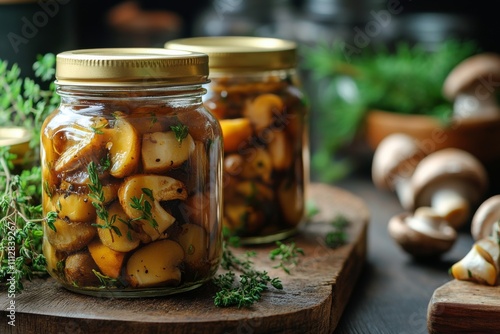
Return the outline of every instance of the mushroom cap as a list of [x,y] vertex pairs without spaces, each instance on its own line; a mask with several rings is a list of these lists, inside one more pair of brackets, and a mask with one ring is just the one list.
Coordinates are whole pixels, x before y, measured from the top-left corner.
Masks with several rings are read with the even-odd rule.
[[388,225],[388,230],[390,235],[406,252],[416,257],[428,257],[442,254],[450,249],[454,243],[457,237],[456,231],[450,226],[446,220],[439,216],[430,207],[421,207],[415,211],[414,216],[407,212],[397,215],[391,218]]
[[[467,90],[474,89],[476,85],[494,84],[497,83],[500,78],[500,55],[493,53],[479,53],[481,54],[474,55],[464,60],[455,67],[448,75],[443,85],[443,94],[448,100],[453,100],[462,92]],[[485,87],[490,89],[496,87]]]
[[394,184],[397,178],[410,178],[418,163],[422,159],[423,154],[417,145],[415,139],[408,135],[401,133],[393,133],[382,140],[377,147],[372,162],[372,180],[376,187],[380,189],[394,190]]
[[435,152],[423,158],[415,170],[411,180],[411,187],[413,190],[413,208],[430,205],[433,193],[438,190],[453,185],[462,189],[462,193],[466,196],[470,203],[477,203],[486,191],[488,179],[487,173],[481,162],[471,154],[463,150],[452,148],[446,148]]
[[474,240],[478,240],[489,237],[493,231],[493,227],[496,222],[500,220],[500,195],[496,195],[489,198],[482,203],[477,209],[472,218],[471,227],[471,233]]

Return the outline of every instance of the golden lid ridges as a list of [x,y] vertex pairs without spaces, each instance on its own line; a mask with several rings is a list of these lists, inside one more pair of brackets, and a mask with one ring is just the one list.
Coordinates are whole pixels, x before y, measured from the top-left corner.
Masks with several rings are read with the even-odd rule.
[[296,51],[297,47],[296,43],[292,41],[274,38],[242,36],[216,36],[212,37],[196,37],[173,40],[165,43],[165,48],[170,49],[185,50],[206,53],[209,57],[210,72],[241,71],[247,71],[276,70],[294,68],[297,62],[297,58]]
[[62,52],[57,55],[56,68],[56,82],[61,85],[121,86],[137,86],[205,84],[208,80],[208,55],[201,53],[177,50],[170,50],[158,48],[109,48],[107,49],[87,49]]

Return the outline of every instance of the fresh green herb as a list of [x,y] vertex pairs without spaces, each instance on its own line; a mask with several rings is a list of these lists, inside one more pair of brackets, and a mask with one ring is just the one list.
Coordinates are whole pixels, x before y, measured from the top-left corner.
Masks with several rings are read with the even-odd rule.
[[[7,61],[0,60],[0,90],[3,92],[0,95],[0,124],[3,126],[21,126],[33,132],[32,138],[30,142],[31,154],[28,160],[33,160],[33,167],[39,160],[40,134],[41,126],[46,117],[59,105],[60,97],[56,93],[53,78],[55,71],[55,55],[50,53],[43,56],[38,56],[36,61],[33,66],[35,73],[36,79],[24,78],[21,77],[21,70],[17,64],[13,64],[9,69]],[[50,82],[47,89],[43,88],[34,80],[38,80],[44,83]]]
[[[254,264],[250,259],[257,254],[254,252],[246,252],[244,258],[238,258],[232,253],[225,242],[223,244],[223,251],[221,267],[228,272],[219,275],[213,279],[214,284],[220,288],[214,298],[214,304],[219,307],[237,306],[238,308],[250,306],[261,299],[262,293],[268,289],[270,285],[277,289],[284,289],[279,278],[271,278],[266,271],[259,271],[254,268]],[[236,283],[236,277],[235,272],[240,272],[240,280]]]
[[150,201],[154,201],[152,190],[147,188],[142,188],[143,194],[141,194],[140,198],[135,197],[134,195],[131,199],[130,207],[137,210],[141,211],[141,216],[132,220],[146,220],[152,227],[156,229],[159,225],[152,215],[152,205],[149,201],[144,198],[144,194],[152,200]]
[[93,127],[92,126],[90,127],[92,131],[96,134],[103,135],[101,134],[105,134],[104,133],[103,129],[107,127],[108,124],[106,122],[105,124],[101,124],[97,126]]
[[241,243],[241,240],[239,236],[236,236],[232,234],[230,230],[227,226],[223,226],[222,231],[222,232],[224,239],[228,246],[232,246],[232,247],[236,248],[240,247]]
[[151,119],[149,127],[149,130],[151,130],[154,125],[154,123],[155,125],[158,121],[157,117],[155,113],[151,112]]
[[320,210],[316,203],[312,200],[308,200],[306,203],[306,215],[307,219],[311,219],[320,212]]
[[[0,147],[0,282],[4,284],[9,280],[17,293],[23,290],[23,280],[30,280],[35,276],[41,276],[46,275],[46,260],[42,252],[43,230],[42,226],[43,216],[41,205],[41,198],[43,189],[41,171],[39,164],[40,130],[45,119],[59,104],[60,98],[56,93],[53,81],[55,70],[55,55],[50,54],[38,57],[33,66],[35,73],[35,80],[21,77],[21,70],[15,63],[9,68],[7,61],[0,60],[0,121],[1,126],[21,126],[34,132],[29,144],[31,153],[26,156],[21,170],[13,162],[16,157],[9,152],[8,147]],[[54,213],[47,216],[47,223],[53,225]],[[48,88],[41,88],[45,84]]]
[[0,152],[0,271],[0,282],[5,283],[9,280],[9,289],[11,285],[17,293],[23,289],[23,279],[31,280],[34,275],[45,275],[46,260],[41,251],[43,235],[42,222],[42,210],[40,205],[42,188],[40,167],[34,167],[28,170],[24,170],[19,174],[12,174],[14,166],[12,162],[15,156],[9,153],[7,147],[1,147]]
[[298,259],[299,255],[304,255],[303,249],[296,246],[295,242],[290,242],[289,244],[285,244],[277,240],[276,245],[279,247],[269,252],[269,258],[272,260],[279,260],[279,264],[272,268],[280,268],[288,274],[290,274],[290,266],[296,266],[298,263]]
[[335,248],[345,244],[347,241],[348,236],[346,230],[349,224],[349,222],[346,217],[342,215],[337,215],[331,223],[333,230],[327,233],[325,238],[325,242],[327,246],[331,248]]
[[94,269],[91,270],[98,279],[101,284],[100,288],[105,288],[103,289],[116,287],[119,285],[119,281],[116,279],[102,274]]
[[[100,224],[96,223],[92,225],[98,228],[107,229],[112,230],[116,235],[120,236],[122,235],[120,229],[116,226],[114,224],[116,221],[117,216],[115,215],[109,218],[109,213],[104,204],[106,200],[101,182],[99,178],[98,169],[96,164],[92,160],[88,165],[87,169],[90,183],[87,185],[90,191],[88,196],[93,199],[92,204],[96,210],[97,217],[102,220],[105,224]],[[113,241],[113,234],[110,235]]]
[[411,47],[405,43],[398,44],[393,52],[381,48],[367,49],[351,57],[342,42],[331,45],[318,45],[302,49],[304,54],[302,65],[306,71],[310,71],[312,91],[311,101],[315,103],[313,107],[317,114],[317,128],[313,130],[318,134],[318,147],[314,150],[312,158],[312,168],[315,176],[321,179],[330,181],[341,178],[351,171],[352,161],[344,149],[357,138],[365,117],[370,110],[376,109],[405,114],[423,114],[432,116],[445,123],[449,121],[452,113],[452,102],[446,100],[442,94],[442,86],[446,77],[453,67],[476,51],[476,47],[471,43],[466,43],[450,40],[443,43],[435,50],[431,52],[418,45]]
[[54,231],[57,232],[56,229],[55,225],[54,225],[57,218],[57,212],[53,211],[51,211],[47,213],[46,220],[47,226]]
[[179,143],[182,143],[182,140],[186,138],[189,133],[188,131],[188,127],[185,125],[181,123],[178,123],[180,124],[170,126],[171,129],[174,133],[176,138]]
[[100,170],[105,171],[110,169],[111,167],[111,160],[109,154],[108,154],[100,160],[99,166]]

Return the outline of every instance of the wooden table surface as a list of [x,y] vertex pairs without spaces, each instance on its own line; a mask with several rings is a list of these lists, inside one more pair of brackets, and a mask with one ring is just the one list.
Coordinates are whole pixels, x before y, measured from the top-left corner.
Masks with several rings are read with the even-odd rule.
[[432,262],[417,262],[399,248],[397,244],[392,240],[387,231],[387,224],[390,217],[402,211],[398,201],[394,194],[376,189],[367,175],[362,173],[338,182],[337,186],[363,198],[371,213],[371,219],[368,232],[367,260],[337,328],[335,334],[353,334],[357,333],[384,334],[413,334],[428,333],[427,324],[427,309],[434,290],[451,280],[448,271],[451,265],[462,258],[469,250],[473,242],[467,227],[459,231],[459,238],[451,250],[438,259]]

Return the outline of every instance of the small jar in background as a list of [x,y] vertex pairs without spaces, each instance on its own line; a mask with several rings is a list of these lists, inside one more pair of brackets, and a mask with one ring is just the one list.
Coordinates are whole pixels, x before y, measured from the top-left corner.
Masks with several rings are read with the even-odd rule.
[[165,46],[170,49],[181,49],[205,53],[209,55],[210,79],[204,99],[205,106],[219,119],[224,135],[224,226],[230,235],[240,237],[242,243],[253,244],[266,243],[284,239],[296,233],[300,224],[304,221],[306,190],[309,178],[308,171],[309,152],[308,147],[308,111],[296,69],[297,61],[297,45],[291,41],[273,38],[233,36],[199,37],[168,41]]
[[44,224],[43,249],[49,273],[68,289],[89,295],[112,297],[140,297],[166,295],[196,288],[212,278],[220,262],[222,239],[222,137],[219,123],[203,106],[202,97],[208,74],[208,58],[205,54],[159,49],[99,49],[68,51],[58,54],[56,66],[57,93],[61,96],[61,104],[44,122],[41,133],[42,148],[43,210],[48,219]]

